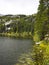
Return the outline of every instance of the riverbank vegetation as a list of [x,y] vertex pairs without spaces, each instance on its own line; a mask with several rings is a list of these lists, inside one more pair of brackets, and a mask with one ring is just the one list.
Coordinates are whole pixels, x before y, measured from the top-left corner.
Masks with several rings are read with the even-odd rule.
[[0,33],[0,36],[3,37],[7,37],[19,39],[33,39],[33,36],[31,32],[25,32],[17,33],[19,32],[14,33],[14,32],[9,33],[5,32],[7,33]]
[[18,61],[19,62],[14,65],[48,65],[49,63],[49,42],[48,42],[44,40],[45,41],[41,41],[40,44],[36,45],[37,44],[34,45],[32,51],[27,54],[22,54],[19,59]]

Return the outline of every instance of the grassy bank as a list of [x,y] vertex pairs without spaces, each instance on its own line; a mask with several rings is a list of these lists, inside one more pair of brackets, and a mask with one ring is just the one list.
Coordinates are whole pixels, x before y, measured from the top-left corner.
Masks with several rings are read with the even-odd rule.
[[31,52],[28,52],[28,54],[22,54],[18,60],[18,61],[19,62],[14,65],[49,65],[49,41],[48,41],[42,40],[44,41],[40,41],[40,44],[35,44],[33,47]]
[[33,36],[30,31],[28,34],[28,32],[24,32],[20,33],[16,32],[16,33],[11,32],[13,33],[0,33],[1,38],[2,37],[6,37],[17,38],[28,39],[33,39]]

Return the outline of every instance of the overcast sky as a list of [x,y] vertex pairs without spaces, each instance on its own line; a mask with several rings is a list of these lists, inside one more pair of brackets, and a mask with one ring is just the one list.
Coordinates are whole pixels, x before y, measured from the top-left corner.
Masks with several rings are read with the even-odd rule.
[[0,14],[15,14],[13,15],[18,14],[23,14],[30,15],[37,12],[37,9],[39,4],[39,0],[0,0]]

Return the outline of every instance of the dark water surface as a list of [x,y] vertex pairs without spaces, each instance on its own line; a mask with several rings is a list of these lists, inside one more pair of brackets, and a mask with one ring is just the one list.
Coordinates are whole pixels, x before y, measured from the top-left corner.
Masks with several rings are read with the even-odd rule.
[[0,65],[14,65],[17,61],[17,60],[22,53],[24,53],[28,52],[30,47],[31,47],[32,43],[32,41],[30,40],[25,40],[15,39],[3,37],[0,37]]

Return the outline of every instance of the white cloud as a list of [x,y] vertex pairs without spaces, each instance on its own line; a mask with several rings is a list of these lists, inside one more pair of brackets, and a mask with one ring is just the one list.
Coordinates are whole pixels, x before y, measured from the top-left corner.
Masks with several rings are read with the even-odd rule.
[[37,9],[39,4],[39,0],[0,0],[0,14],[28,14],[26,15],[32,14],[37,12]]

